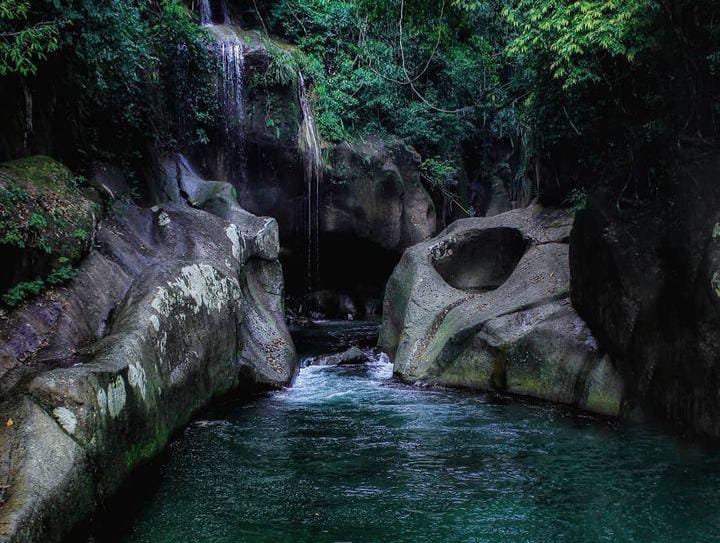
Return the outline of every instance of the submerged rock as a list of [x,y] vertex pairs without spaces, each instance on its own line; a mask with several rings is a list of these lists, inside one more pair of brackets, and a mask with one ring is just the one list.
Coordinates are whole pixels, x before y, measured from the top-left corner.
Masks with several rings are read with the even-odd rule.
[[212,398],[242,384],[276,388],[290,383],[296,368],[295,352],[283,319],[283,280],[279,263],[277,226],[273,220],[254,217],[238,207],[223,184],[195,187],[179,173],[183,193],[192,194],[192,208],[183,198],[146,210],[117,202],[111,217],[98,229],[97,248],[81,265],[77,278],[66,288],[57,290],[16,312],[1,326],[0,407],[0,485],[5,489],[0,508],[0,541],[59,541],[67,530],[115,492],[126,476],[140,463],[161,451],[171,434]]
[[569,286],[568,241],[572,224],[571,218],[563,212],[547,210],[534,206],[491,217],[459,220],[435,238],[407,250],[387,286],[379,345],[394,361],[396,375],[408,382],[499,391],[572,405],[594,412],[609,415],[619,414],[623,397],[623,383],[609,359],[601,353],[590,331],[571,306]]
[[354,346],[349,349],[341,353],[318,357],[310,360],[308,364],[310,366],[339,366],[362,365],[370,361],[370,356],[358,347]]

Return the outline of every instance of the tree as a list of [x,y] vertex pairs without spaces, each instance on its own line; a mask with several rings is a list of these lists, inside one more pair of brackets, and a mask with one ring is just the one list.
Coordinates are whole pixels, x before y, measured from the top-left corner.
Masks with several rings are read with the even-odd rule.
[[504,9],[505,17],[518,34],[507,46],[509,56],[525,66],[549,72],[551,76],[562,81],[563,87],[567,89],[588,82],[598,82],[602,76],[604,59],[622,59],[631,64],[638,54],[653,46],[655,42],[652,30],[654,15],[660,8],[655,0],[517,0]]
[[54,20],[43,20],[37,21],[33,19],[30,2],[26,0],[0,0],[0,77],[12,73],[18,73],[24,76],[36,74],[38,67],[38,63],[46,59],[49,54],[57,50],[59,46],[59,32],[60,24]]

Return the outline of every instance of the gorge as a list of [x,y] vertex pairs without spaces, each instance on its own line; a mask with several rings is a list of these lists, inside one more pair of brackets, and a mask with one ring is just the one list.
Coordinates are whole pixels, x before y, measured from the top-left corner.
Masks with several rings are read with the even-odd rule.
[[[321,541],[717,541],[720,421],[720,155],[715,124],[720,36],[713,2],[588,2],[583,12],[571,1],[497,0],[458,2],[331,0],[70,1],[67,6],[32,0],[0,0],[0,122],[0,295],[0,542]],[[681,43],[686,63],[670,61]]]

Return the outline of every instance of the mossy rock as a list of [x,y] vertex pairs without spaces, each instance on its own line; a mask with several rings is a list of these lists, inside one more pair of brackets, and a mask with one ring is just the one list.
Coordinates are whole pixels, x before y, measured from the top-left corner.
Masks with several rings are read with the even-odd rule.
[[[81,259],[91,247],[95,228],[101,213],[101,208],[92,197],[92,190],[79,188],[81,180],[62,164],[46,156],[34,156],[0,164],[0,254],[5,262],[12,263],[0,273],[0,292],[5,292],[23,283],[32,283],[36,286],[48,281],[53,285],[71,276],[72,265]],[[39,288],[34,288],[27,292],[35,294]]]

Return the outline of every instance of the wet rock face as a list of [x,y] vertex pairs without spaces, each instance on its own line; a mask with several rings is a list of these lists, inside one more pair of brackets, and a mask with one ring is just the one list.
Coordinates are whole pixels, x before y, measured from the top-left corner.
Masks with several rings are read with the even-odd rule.
[[570,257],[573,286],[573,302],[602,344],[613,356],[629,388],[629,397],[637,409],[666,418],[680,427],[716,439],[720,436],[720,405],[717,392],[720,386],[720,335],[720,280],[720,158],[716,155],[689,157],[676,183],[662,187],[662,203],[634,208],[603,193],[592,195],[586,209],[580,213],[572,234]]
[[419,170],[421,161],[419,155],[399,142],[389,144],[379,141],[368,141],[352,145],[344,143],[331,149],[329,160],[329,180],[323,192],[323,213],[322,228],[325,233],[352,236],[374,242],[381,248],[400,252],[411,245],[427,239],[434,234],[436,227],[434,204],[422,185]]
[[[411,149],[398,142],[388,144],[378,141],[370,141],[360,144],[339,144],[328,151],[328,167],[321,190],[320,215],[320,280],[322,289],[337,292],[350,299],[355,311],[350,312],[355,319],[373,317],[373,308],[382,297],[382,289],[405,248],[433,236],[436,228],[435,207],[419,178],[420,157]],[[332,314],[337,304],[321,305],[322,312]],[[344,318],[348,312],[340,311],[337,315]]]
[[572,307],[569,296],[568,238],[573,221],[564,213],[532,206],[491,217],[457,221],[437,237],[407,250],[387,285],[379,346],[394,360],[396,374],[405,381],[505,392],[572,405],[601,414],[619,415],[623,396],[623,383],[608,358],[602,354],[588,328]]
[[[271,61],[264,41],[258,33],[226,25],[216,25],[210,28],[219,42],[233,40],[240,43],[243,60],[243,95],[242,147],[230,148],[224,144],[188,151],[208,177],[232,183],[244,208],[255,214],[274,217],[278,221],[282,242],[282,258],[290,292],[299,296],[307,294],[308,252],[319,258],[320,278],[313,287],[317,291],[332,291],[338,296],[349,296],[356,310],[354,317],[366,317],[365,307],[382,297],[382,288],[404,249],[432,236],[436,230],[436,214],[433,202],[420,180],[420,157],[415,151],[399,142],[367,141],[362,143],[330,145],[323,146],[324,165],[322,179],[308,206],[308,181],[305,175],[303,141],[300,135],[304,117],[298,88],[293,84],[284,85],[264,78]],[[328,315],[341,316],[335,303],[315,307]],[[229,139],[220,126],[213,140],[225,142]],[[316,229],[311,238],[308,225]],[[278,42],[277,47],[288,47]]]
[[283,280],[277,256],[279,248],[277,224],[271,219],[254,217],[237,206],[227,184],[208,182],[186,172],[178,159],[165,162],[168,175],[157,184],[175,184],[179,199],[146,210],[119,203],[98,231],[97,248],[83,263],[74,282],[21,309],[3,324],[1,348],[0,463],[7,468],[0,474],[3,491],[0,509],[0,541],[59,541],[67,530],[117,489],[125,477],[140,463],[161,451],[171,434],[212,398],[240,386],[280,387],[290,383],[296,368],[295,352],[283,318]]

